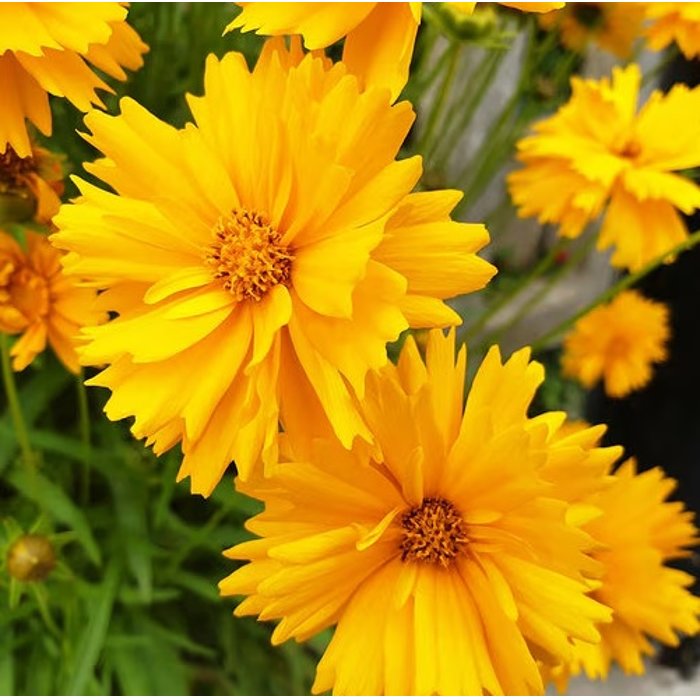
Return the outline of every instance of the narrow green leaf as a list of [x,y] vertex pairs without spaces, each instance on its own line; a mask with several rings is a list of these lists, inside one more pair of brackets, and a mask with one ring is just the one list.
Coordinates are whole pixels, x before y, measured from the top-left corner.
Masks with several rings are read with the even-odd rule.
[[88,555],[95,564],[100,564],[101,555],[84,513],[79,507],[75,505],[61,488],[41,474],[30,474],[24,470],[16,469],[9,476],[9,482],[26,497],[32,500],[49,513],[59,522],[72,528]]
[[90,606],[89,621],[78,642],[75,655],[76,665],[69,677],[61,694],[66,695],[82,695],[94,677],[94,672],[104,645],[112,614],[113,606],[119,582],[121,571],[120,564],[114,559],[109,565],[104,579],[100,587],[95,602]]
[[15,683],[13,645],[14,636],[12,627],[8,627],[3,633],[0,639],[0,696],[10,696],[15,695]]

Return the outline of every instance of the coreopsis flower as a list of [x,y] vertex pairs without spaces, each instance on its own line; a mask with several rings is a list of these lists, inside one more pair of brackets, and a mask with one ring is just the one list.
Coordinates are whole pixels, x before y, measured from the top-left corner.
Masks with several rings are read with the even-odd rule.
[[[12,198],[17,197],[27,202],[27,210],[33,212],[33,216],[39,223],[48,224],[60,207],[60,196],[63,191],[63,173],[59,158],[45,149],[32,144],[31,155],[21,158],[10,145],[0,155],[0,195]],[[0,214],[0,222],[6,217]]]
[[626,59],[631,56],[635,43],[642,34],[642,24],[645,14],[644,3],[600,3],[572,2],[559,12],[543,14],[538,20],[543,29],[558,31],[563,45],[570,50],[581,53],[591,44],[596,44],[621,59]]
[[575,658],[568,666],[554,670],[554,677],[563,680],[582,671],[592,678],[605,678],[613,662],[617,662],[627,674],[642,674],[644,670],[643,656],[653,654],[650,637],[673,647],[679,643],[678,633],[692,635],[699,631],[700,600],[689,592],[694,577],[667,565],[668,561],[689,556],[689,548],[698,543],[698,533],[693,523],[693,517],[680,502],[667,502],[668,495],[675,489],[675,481],[666,477],[659,467],[637,474],[634,460],[628,460],[614,473],[614,479],[608,487],[585,499],[586,506],[599,512],[583,527],[600,546],[593,555],[602,566],[601,584],[592,593],[593,597],[613,610],[613,621],[599,625],[602,640],[597,644],[575,641]]
[[564,350],[562,364],[564,374],[576,379],[587,388],[591,388],[602,379],[606,394],[617,399],[647,385],[652,377],[654,363],[663,362],[667,357],[667,344],[670,334],[668,309],[664,304],[647,299],[635,291],[626,291],[621,293],[610,303],[597,307],[580,319],[564,340]]
[[408,102],[392,106],[384,89],[361,90],[344,65],[302,53],[299,44],[288,51],[281,39],[270,40],[251,74],[241,53],[207,60],[204,97],[189,99],[196,124],[177,131],[129,99],[121,101],[122,115],[114,117],[95,111],[86,118],[92,142],[107,157],[87,167],[117,194],[78,181],[83,195],[76,204],[64,206],[55,221],[60,230],[53,240],[70,251],[65,268],[102,289],[104,307],[120,316],[105,325],[86,330],[85,363],[112,365],[92,382],[113,389],[105,411],[112,420],[134,415],[133,433],[153,444],[158,454],[182,440],[184,456],[180,477],[190,476],[194,492],[209,494],[232,459],[245,478],[262,457],[274,463],[279,415],[295,399],[297,372],[307,376],[341,441],[348,447],[356,435],[370,436],[354,405],[354,394],[363,394],[365,373],[387,363],[386,344],[408,327],[443,327],[459,323],[459,317],[441,300],[484,287],[496,270],[475,253],[489,241],[483,225],[456,223],[448,217],[461,195],[453,191],[410,193],[421,174],[421,158],[393,160],[415,116]]
[[26,253],[9,234],[0,231],[0,332],[20,336],[10,350],[14,371],[24,370],[49,343],[57,356],[70,372],[78,373],[80,366],[76,350],[80,326],[99,323],[103,314],[95,309],[95,290],[78,286],[77,282],[65,276],[61,268],[59,251],[50,244],[46,237],[32,232],[26,232],[27,248]]
[[[373,85],[389,88],[393,100],[397,98],[406,84],[418,28],[421,18],[421,2],[375,2],[359,3],[337,2],[238,2],[243,11],[226,27],[226,31],[237,29],[244,31],[256,30],[259,34],[275,36],[299,34],[303,37],[305,47],[310,50],[323,49],[345,38],[342,59],[349,71],[359,77],[363,85]],[[498,3],[525,11],[546,12],[564,6],[563,2],[545,3]],[[463,11],[471,13],[477,3],[447,3],[459,7]]]
[[586,225],[604,213],[598,241],[599,250],[614,246],[612,265],[634,270],[668,251],[687,237],[687,231],[678,211],[689,214],[700,206],[700,186],[676,172],[700,165],[700,121],[694,117],[700,107],[700,88],[691,89],[677,84],[666,95],[655,91],[637,114],[637,102],[641,76],[638,66],[633,64],[625,68],[614,68],[612,79],[588,80],[572,78],[572,98],[552,116],[534,125],[533,134],[519,141],[517,157],[525,167],[509,175],[510,193],[521,217],[537,216],[541,223],[559,224],[559,235],[573,238],[581,234]]
[[324,49],[345,37],[342,59],[350,72],[359,77],[363,86],[371,85],[389,88],[392,99],[396,99],[406,84],[416,36],[421,17],[421,3],[397,2],[393,3],[375,2],[361,3],[335,2],[299,2],[291,4],[283,2],[241,2],[242,12],[227,26],[226,32],[238,28],[244,31],[256,30],[260,34],[275,36],[297,34],[303,37],[305,47],[310,50]]
[[[357,441],[349,451],[331,434],[310,437],[304,427],[319,424],[306,422],[285,432],[284,459],[269,477],[240,484],[242,491],[264,502],[264,511],[246,524],[260,538],[237,545],[225,553],[231,559],[249,561],[220,583],[222,595],[245,595],[235,614],[256,615],[262,620],[279,620],[271,639],[275,645],[291,638],[302,641],[335,624],[335,633],[319,665],[313,691],[357,695],[475,695],[530,694],[543,692],[537,660],[572,658],[571,638],[598,641],[597,624],[610,619],[608,610],[588,596],[589,586],[583,576],[594,563],[585,553],[593,542],[568,518],[569,502],[559,497],[546,472],[567,474],[573,483],[593,473],[588,461],[603,462],[603,472],[619,454],[619,449],[589,447],[591,429],[560,440],[556,434],[564,414],[549,414],[528,418],[528,408],[544,373],[541,365],[529,361],[529,349],[518,351],[504,364],[496,347],[491,349],[474,378],[464,410],[465,348],[455,357],[453,336],[431,331],[424,364],[412,338],[407,339],[396,367],[389,365],[371,375],[360,410],[378,440],[374,450]],[[313,405],[313,397],[300,382],[299,410]]]
[[142,65],[142,54],[148,49],[137,34],[126,22],[127,10],[123,3],[49,3],[9,2],[0,4],[0,82],[2,86],[2,103],[0,107],[0,152],[11,146],[20,158],[32,156],[32,148],[25,120],[29,120],[45,135],[51,134],[51,116],[48,94],[65,97],[79,109],[87,111],[94,105],[103,106],[96,89],[110,90],[109,86],[92,70],[91,65],[119,81],[126,78],[123,68],[136,69]]
[[655,2],[646,4],[646,17],[652,21],[646,31],[647,43],[651,49],[659,51],[674,43],[678,46],[685,57],[690,59],[700,56],[700,3],[688,2]]

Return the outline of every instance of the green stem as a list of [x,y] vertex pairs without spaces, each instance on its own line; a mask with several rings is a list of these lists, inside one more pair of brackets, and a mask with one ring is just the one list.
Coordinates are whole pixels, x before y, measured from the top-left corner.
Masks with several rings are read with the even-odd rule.
[[89,501],[90,487],[91,455],[91,435],[88,397],[84,382],[85,378],[82,369],[80,373],[77,377],[77,392],[80,436],[83,447],[82,463],[83,462],[81,493],[82,502],[85,506]]
[[546,256],[542,258],[538,264],[527,274],[522,276],[520,280],[514,284],[511,288],[499,297],[494,303],[489,305],[485,312],[465,331],[465,337],[468,343],[483,329],[491,318],[535,279],[539,277],[550,269],[554,263],[558,255],[570,245],[570,239],[561,239],[552,247]]
[[677,56],[677,52],[674,48],[669,48],[659,62],[647,73],[642,76],[642,87],[646,87],[651,82],[660,77]]
[[436,146],[432,161],[435,167],[442,164],[446,157],[452,152],[455,142],[465,133],[485,95],[493,85],[493,80],[507,52],[503,50],[487,51],[471,75],[475,78],[467,81],[467,89],[462,98],[455,101],[446,118],[446,129]]
[[670,250],[654,259],[637,271],[626,276],[571,316],[557,325],[534,342],[531,346],[533,353],[541,351],[547,343],[561,334],[582,317],[598,306],[612,299],[618,294],[638,282],[667,261],[670,257],[674,257],[700,243],[700,231],[696,231],[683,241]]
[[0,332],[0,361],[2,368],[2,377],[10,415],[15,432],[16,439],[26,468],[32,474],[36,473],[37,466],[34,453],[32,451],[27,428],[22,411],[15,381],[14,373],[11,366],[11,362],[8,336]]
[[488,346],[492,344],[498,344],[507,330],[515,327],[537,307],[542,300],[546,297],[553,287],[585,258],[591,251],[597,239],[596,235],[591,235],[585,243],[558,269],[552,274],[539,291],[524,303],[507,323],[496,330],[493,334],[483,341],[483,345]]
[[446,103],[455,75],[460,56],[461,56],[462,46],[458,44],[455,44],[449,49],[450,57],[446,73],[441,85],[435,101],[429,115],[425,130],[422,135],[416,148],[416,153],[427,153],[432,147],[431,140],[438,124]]

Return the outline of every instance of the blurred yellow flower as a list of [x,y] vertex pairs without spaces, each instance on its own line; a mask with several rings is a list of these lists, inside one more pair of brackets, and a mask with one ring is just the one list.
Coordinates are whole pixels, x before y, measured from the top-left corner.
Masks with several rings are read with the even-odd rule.
[[[602,461],[603,472],[619,454],[619,449],[588,447],[590,431],[553,442],[564,414],[546,414],[528,419],[528,408],[543,377],[543,366],[529,361],[529,349],[518,351],[504,364],[495,346],[487,355],[475,377],[464,409],[465,348],[455,358],[454,333],[430,332],[424,364],[412,338],[407,339],[396,367],[389,365],[370,377],[361,410],[378,443],[374,451],[357,441],[349,452],[330,433],[311,439],[305,430],[287,429],[284,460],[269,478],[240,484],[240,489],[264,502],[265,511],[248,521],[247,527],[261,538],[237,545],[225,553],[230,559],[251,560],[220,583],[222,595],[247,595],[236,609],[236,615],[257,615],[262,620],[280,620],[271,639],[276,645],[290,638],[302,641],[335,624],[335,633],[319,665],[312,692],[381,695],[525,695],[543,692],[537,658],[571,659],[570,637],[598,642],[597,623],[609,620],[609,610],[591,599],[582,574],[596,564],[585,554],[592,540],[567,520],[568,502],[560,499],[542,471],[550,467],[577,479],[589,460]],[[310,407],[314,397],[300,384],[299,405]],[[307,420],[299,428],[318,425]]]
[[261,456],[274,463],[279,415],[295,399],[297,373],[308,377],[341,441],[348,447],[356,435],[370,436],[354,405],[353,391],[361,397],[367,371],[387,363],[386,344],[408,327],[442,327],[460,323],[460,317],[441,300],[484,287],[496,269],[475,255],[489,240],[484,225],[451,222],[449,214],[462,195],[453,191],[410,193],[421,175],[421,158],[394,160],[414,118],[409,103],[391,105],[386,90],[361,91],[345,66],[303,53],[297,43],[289,53],[282,39],[269,40],[252,74],[240,53],[207,60],[204,97],[189,99],[196,124],[179,131],[160,121],[130,99],[122,100],[122,116],[112,117],[96,111],[86,117],[91,142],[107,157],[86,167],[116,191],[116,195],[79,180],[82,196],[76,204],[64,206],[55,221],[60,230],[53,240],[71,252],[65,268],[108,290],[100,299],[121,317],[85,333],[90,341],[81,354],[86,364],[112,364],[92,382],[113,389],[105,412],[113,420],[136,415],[132,431],[161,453],[181,440],[185,456],[179,478],[190,476],[193,491],[208,495],[233,459],[245,479]]
[[631,57],[635,42],[642,34],[642,24],[645,14],[644,3],[627,2],[623,3],[615,2],[596,3],[572,2],[559,12],[543,14],[538,20],[543,29],[559,31],[562,44],[572,51],[582,53],[592,42],[622,59]]
[[694,580],[692,576],[666,565],[666,561],[690,556],[688,549],[699,542],[692,513],[685,511],[682,502],[665,502],[677,484],[657,468],[637,474],[634,460],[628,460],[616,471],[611,485],[587,499],[587,505],[599,511],[583,528],[600,544],[594,555],[603,567],[601,585],[593,592],[592,597],[613,609],[613,621],[598,626],[603,640],[597,645],[576,640],[575,659],[565,668],[556,669],[554,675],[565,679],[584,671],[590,678],[606,678],[612,662],[617,662],[627,674],[640,674],[644,673],[643,656],[654,653],[648,637],[675,647],[679,642],[678,633],[692,635],[699,631],[700,600],[688,591]]
[[683,85],[675,85],[667,94],[655,91],[637,114],[637,102],[641,76],[638,66],[633,64],[625,68],[614,68],[612,79],[590,80],[572,78],[573,97],[557,113],[533,126],[534,134],[519,141],[517,158],[526,166],[508,176],[510,193],[521,217],[537,216],[540,222],[558,224],[560,235],[573,238],[579,235],[588,223],[606,211],[597,243],[600,250],[613,246],[612,264],[634,270],[669,250],[687,237],[687,230],[677,210],[689,214],[700,206],[700,187],[688,178],[673,172],[700,166],[700,121],[695,116],[700,110],[700,88],[690,89]]
[[655,2],[646,4],[646,17],[652,21],[647,30],[647,40],[649,47],[656,51],[661,50],[675,42],[687,59],[694,58],[700,56],[700,3],[690,2]]
[[[58,212],[60,205],[60,196],[63,191],[63,175],[60,159],[49,151],[32,144],[31,154],[23,158],[18,155],[11,146],[7,146],[6,150],[0,154],[0,194],[9,197],[18,197],[28,202],[28,208],[34,212],[34,218],[41,223],[48,224],[53,216]],[[0,223],[5,218],[0,212]]]
[[26,231],[27,247],[26,253],[9,234],[0,231],[0,333],[22,334],[10,351],[15,371],[23,371],[49,343],[57,356],[70,372],[78,373],[80,368],[76,349],[77,337],[81,326],[99,324],[103,315],[95,309],[96,291],[81,287],[62,273],[60,261],[61,255],[44,236]]
[[[349,71],[359,78],[362,86],[377,86],[389,88],[393,100],[397,98],[406,84],[418,28],[421,18],[421,2],[368,2],[360,3],[338,2],[238,2],[243,11],[226,27],[226,31],[238,29],[274,36],[300,34],[303,38],[305,47],[310,50],[323,49],[345,37],[342,59]],[[544,12],[564,6],[563,2],[545,3],[498,3],[525,11]],[[448,3],[470,14],[477,3]]]
[[127,10],[122,3],[64,2],[60,3],[0,2],[0,84],[2,88],[2,103],[0,107],[0,150],[5,151],[10,145],[21,158],[31,156],[32,150],[25,119],[29,120],[45,135],[51,134],[51,116],[48,94],[66,98],[82,111],[88,111],[92,105],[104,106],[94,90],[98,89],[110,90],[88,64],[119,80],[127,78],[123,68],[136,69],[142,65],[142,54],[148,49],[137,34],[126,22]]
[[667,358],[666,344],[670,336],[668,308],[664,304],[646,299],[636,291],[621,292],[611,303],[596,308],[579,320],[564,341],[564,353],[562,359],[562,367],[565,374],[578,380],[587,388],[591,388],[602,378],[606,394],[612,397],[619,398],[645,386],[651,380],[653,363],[662,362]]

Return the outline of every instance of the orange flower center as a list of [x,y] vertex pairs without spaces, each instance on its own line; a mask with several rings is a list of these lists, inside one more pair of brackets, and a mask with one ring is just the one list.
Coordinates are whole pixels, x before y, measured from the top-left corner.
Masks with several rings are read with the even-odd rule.
[[468,541],[465,525],[460,513],[450,501],[442,498],[425,498],[420,505],[404,512],[401,521],[403,535],[400,545],[402,561],[414,561],[440,565],[445,567],[449,567]]
[[6,150],[0,154],[0,191],[7,191],[20,189],[26,186],[28,176],[37,168],[33,157],[29,156],[24,158],[19,157],[12,147],[8,146]]
[[293,256],[288,248],[281,244],[282,234],[273,227],[265,215],[243,209],[233,209],[230,215],[220,218],[214,229],[215,242],[207,252],[206,261],[213,270],[215,278],[220,279],[224,287],[239,301],[251,300],[260,301],[270,289],[279,284],[289,285],[290,281]]
[[642,147],[640,143],[634,139],[629,139],[622,147],[617,150],[617,154],[619,157],[626,158],[632,160],[636,158],[640,155],[642,151]]
[[578,23],[591,30],[600,28],[604,21],[604,11],[600,3],[576,3],[573,7],[573,15]]

